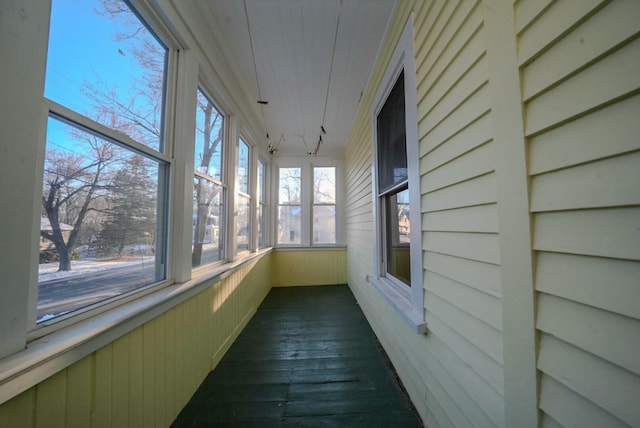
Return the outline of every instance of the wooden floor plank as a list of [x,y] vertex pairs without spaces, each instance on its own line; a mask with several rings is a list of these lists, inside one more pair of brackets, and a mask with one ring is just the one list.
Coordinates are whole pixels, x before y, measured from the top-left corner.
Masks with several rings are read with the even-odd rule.
[[208,376],[172,425],[176,428],[209,426],[242,427],[369,427],[373,426],[422,427],[421,421],[398,382],[393,370],[348,287],[344,285],[329,286],[281,288],[272,289],[252,319],[214,371]]

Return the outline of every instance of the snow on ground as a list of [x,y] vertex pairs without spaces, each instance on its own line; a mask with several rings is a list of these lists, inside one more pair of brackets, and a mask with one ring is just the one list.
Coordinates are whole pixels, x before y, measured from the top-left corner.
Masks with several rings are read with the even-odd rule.
[[153,262],[154,257],[145,257],[132,261],[110,261],[88,260],[71,261],[71,271],[58,271],[59,264],[57,263],[39,264],[39,280],[40,282],[76,276],[81,276],[89,273],[101,271],[114,268],[134,265],[146,262]]

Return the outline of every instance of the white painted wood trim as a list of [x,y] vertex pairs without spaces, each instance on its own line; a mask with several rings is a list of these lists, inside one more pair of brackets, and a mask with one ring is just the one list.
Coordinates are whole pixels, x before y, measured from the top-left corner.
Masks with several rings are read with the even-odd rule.
[[[424,295],[423,274],[421,197],[417,108],[417,88],[413,41],[413,15],[410,15],[386,69],[371,106],[370,115],[372,131],[372,211],[374,226],[374,246],[373,250],[375,277],[369,280],[401,314],[412,325],[423,325],[415,330],[422,333],[426,331],[424,309]],[[412,283],[408,295],[397,291],[388,278],[383,278],[384,270],[381,261],[380,249],[383,243],[379,218],[380,209],[379,205],[377,175],[377,140],[376,125],[377,115],[383,106],[401,71],[404,71],[406,130],[406,144],[409,190],[410,194],[411,250],[410,254]],[[400,303],[398,299],[405,299]]]
[[496,180],[498,205],[503,331],[504,389],[505,427],[538,427],[538,410],[536,356],[536,347],[532,253],[528,196],[527,165],[520,83],[519,77],[513,4],[502,0],[484,0],[482,5],[485,21],[484,29],[486,38],[493,133],[496,150]]

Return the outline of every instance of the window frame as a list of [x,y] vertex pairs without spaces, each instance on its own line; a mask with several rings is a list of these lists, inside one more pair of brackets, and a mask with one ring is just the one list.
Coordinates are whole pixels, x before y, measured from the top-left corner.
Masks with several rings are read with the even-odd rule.
[[[422,253],[421,197],[420,193],[419,152],[416,81],[413,42],[413,20],[410,16],[390,59],[371,106],[370,115],[372,135],[372,208],[374,244],[373,257],[374,274],[367,279],[417,333],[427,333],[425,318]],[[410,286],[387,274],[383,256],[386,251],[385,212],[379,193],[378,176],[378,134],[377,119],[401,73],[404,77],[404,93],[407,161],[410,216],[410,240],[411,282]],[[392,186],[396,188],[405,184]]]
[[[273,183],[270,187],[274,193],[274,207],[270,225],[273,229],[273,245],[280,248],[297,247],[332,248],[344,246],[342,238],[343,219],[342,208],[344,204],[344,198],[342,182],[343,166],[342,160],[328,156],[326,157],[288,158],[275,158],[273,165]],[[314,243],[312,239],[313,227],[313,170],[317,167],[334,167],[336,180],[336,243]],[[279,217],[278,213],[279,201],[279,174],[280,168],[295,168],[301,168],[301,201],[300,205],[302,211],[300,243],[293,244],[285,243],[278,243],[277,237]]]
[[[310,224],[311,228],[310,243],[311,246],[335,246],[338,242],[338,213],[337,209],[338,197],[338,167],[334,165],[318,165],[311,163],[311,210],[310,214],[311,218]],[[314,226],[315,208],[318,207],[334,207],[334,234],[335,238],[334,242],[315,242],[315,230]],[[324,203],[320,202],[316,203],[314,190],[315,182],[315,170],[322,168],[333,168],[334,172],[334,203]]]
[[[177,50],[178,43],[161,23],[154,12],[139,4],[125,1],[126,5],[155,40],[166,49],[164,65],[164,77],[162,97],[161,134],[158,148],[154,148],[135,140],[129,136],[97,121],[82,113],[46,97],[43,89],[41,95],[42,115],[39,122],[40,133],[39,144],[41,144],[39,163],[42,170],[38,172],[38,181],[40,185],[36,190],[41,197],[43,177],[44,156],[47,144],[46,137],[49,118],[52,118],[117,145],[132,153],[137,153],[148,159],[158,162],[159,169],[158,180],[158,207],[163,206],[157,212],[157,222],[162,224],[162,253],[159,257],[163,259],[164,278],[129,291],[85,306],[48,320],[37,322],[37,300],[39,283],[36,264],[34,280],[29,283],[26,341],[31,341],[84,320],[91,318],[165,287],[172,282],[173,266],[169,261],[171,252],[171,225],[169,220],[172,210],[172,187],[175,161],[173,157],[173,117],[175,109],[171,101],[174,96],[171,89],[176,78],[178,65]],[[45,66],[43,71],[46,72],[48,62],[45,55]],[[47,34],[47,47],[50,34]]]
[[[199,77],[196,90],[195,119],[197,116],[197,93],[201,92],[204,97],[211,103],[213,107],[223,118],[220,162],[220,178],[218,179],[208,174],[198,171],[195,161],[195,137],[193,141],[194,155],[192,177],[200,177],[215,185],[222,187],[222,193],[221,202],[224,218],[219,220],[219,245],[218,250],[220,253],[219,259],[193,266],[193,261],[191,266],[192,273],[200,271],[212,266],[216,266],[228,261],[231,253],[230,248],[229,218],[230,210],[229,205],[232,201],[231,192],[229,182],[231,173],[235,171],[235,167],[229,167],[234,164],[229,157],[233,155],[228,144],[231,125],[229,116],[219,104],[209,89],[205,79]],[[191,236],[191,256],[193,255],[194,233],[192,229]],[[195,129],[197,121],[194,124],[194,137],[196,136]],[[196,214],[192,212],[192,217]]]
[[[256,178],[253,169],[254,147],[248,142],[248,138],[244,137],[244,133],[240,133],[236,141],[236,157],[234,174],[235,190],[235,208],[234,212],[239,214],[239,201],[245,197],[248,201],[247,210],[248,220],[247,247],[239,251],[238,240],[238,235],[234,227],[234,252],[236,256],[249,252],[254,251],[256,247],[253,237],[255,227],[254,220],[256,216],[253,212],[255,188],[254,181]],[[241,190],[240,181],[240,144],[245,144],[248,150],[246,170],[246,192]],[[236,225],[237,219],[234,223]]]
[[[269,247],[271,243],[270,234],[270,224],[269,219],[270,215],[269,202],[269,163],[263,157],[258,155],[255,168],[256,172],[256,194],[255,207],[256,211],[255,218],[255,223],[256,249],[260,249]],[[262,174],[260,174],[260,164],[263,167]],[[259,227],[261,233],[257,232]],[[258,180],[260,176],[263,180]]]

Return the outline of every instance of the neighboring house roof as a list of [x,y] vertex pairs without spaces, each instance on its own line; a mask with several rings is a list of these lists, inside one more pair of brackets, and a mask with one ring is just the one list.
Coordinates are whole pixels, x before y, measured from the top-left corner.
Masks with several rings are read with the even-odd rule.
[[[43,231],[52,231],[52,228],[50,224],[49,219],[45,217],[41,217],[40,222],[40,230]],[[60,223],[60,229],[63,231],[69,231],[73,230],[73,226],[64,223]]]

